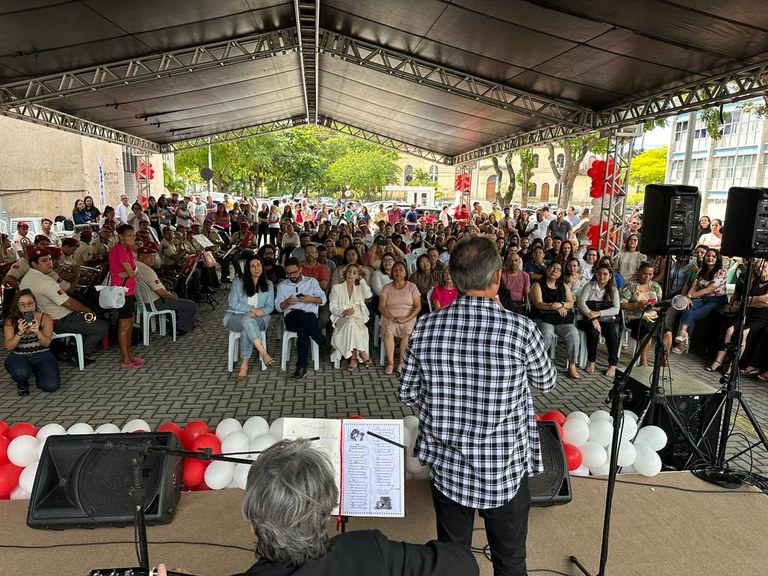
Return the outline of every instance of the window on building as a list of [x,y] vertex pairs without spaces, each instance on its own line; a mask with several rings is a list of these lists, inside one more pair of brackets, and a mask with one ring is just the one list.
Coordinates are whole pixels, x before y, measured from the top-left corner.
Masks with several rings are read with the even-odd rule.
[[738,128],[741,117],[741,110],[735,110],[731,112],[727,112],[723,114],[723,122],[719,126],[720,133],[724,136],[737,133]]
[[688,128],[688,120],[684,121],[680,121],[676,122],[675,127],[675,142],[683,141],[685,139]]
[[754,177],[757,163],[757,155],[753,154],[754,155],[746,155],[737,157],[735,164],[735,178],[742,179],[750,180]]
[[486,180],[486,200],[492,202],[496,201],[496,195],[497,179],[496,175],[489,175]]
[[556,156],[556,165],[558,169],[558,170],[562,170],[564,167],[564,154],[561,153]]
[[404,184],[407,185],[410,183],[413,178],[413,167],[410,165],[406,165],[404,169]]
[[533,164],[533,168],[535,169],[539,167],[539,155],[537,154],[533,154],[532,157]]
[[559,197],[561,192],[562,187],[562,183],[555,183],[553,190],[553,194],[555,198]]
[[691,173],[690,171],[692,181],[699,181],[705,179],[705,159],[703,158],[691,159]]
[[431,165],[429,169],[429,175],[430,179],[434,182],[437,182],[438,178],[438,166],[436,165]]
[[680,159],[681,160],[673,160],[671,168],[671,172],[670,177],[672,182],[679,183],[682,178],[683,169],[683,165],[684,161]]
[[723,178],[725,179],[729,179],[733,178],[734,172],[735,156],[727,156],[725,157],[715,157],[713,160],[712,172],[711,177],[714,180]]
[[534,183],[530,183],[529,186],[529,197],[536,197],[537,195],[537,185]]

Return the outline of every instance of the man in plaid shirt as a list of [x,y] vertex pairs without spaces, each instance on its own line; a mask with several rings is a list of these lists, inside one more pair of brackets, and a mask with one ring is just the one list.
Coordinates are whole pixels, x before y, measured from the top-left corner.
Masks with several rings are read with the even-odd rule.
[[419,408],[419,433],[413,451],[423,465],[429,466],[438,540],[456,542],[470,547],[476,509],[484,519],[495,576],[526,575],[526,552],[527,522],[530,505],[529,476],[543,472],[543,466],[530,386],[549,391],[555,386],[556,370],[547,355],[541,335],[532,321],[502,308],[496,301],[502,270],[502,262],[492,240],[475,236],[462,239],[451,254],[449,268],[459,296],[452,304],[422,318],[412,332],[403,364],[398,393],[401,401]]

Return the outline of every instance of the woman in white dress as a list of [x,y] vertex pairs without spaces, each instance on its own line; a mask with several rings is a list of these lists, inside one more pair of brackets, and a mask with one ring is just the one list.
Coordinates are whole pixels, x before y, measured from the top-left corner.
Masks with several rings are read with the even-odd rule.
[[361,276],[359,264],[350,264],[346,266],[344,281],[333,286],[330,294],[329,305],[332,323],[334,330],[331,342],[334,349],[330,358],[334,362],[342,357],[350,359],[347,370],[354,371],[358,366],[358,356],[365,366],[369,367],[372,363],[368,354],[369,346],[369,335],[366,323],[369,318],[369,311],[365,300],[371,298],[372,294],[369,286]]

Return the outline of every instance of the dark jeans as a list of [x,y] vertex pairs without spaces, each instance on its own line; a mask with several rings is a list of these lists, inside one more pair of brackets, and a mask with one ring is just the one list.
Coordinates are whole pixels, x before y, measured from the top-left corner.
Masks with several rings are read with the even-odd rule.
[[[494,576],[526,576],[526,544],[530,503],[531,499],[528,478],[527,473],[522,477],[517,494],[507,503],[497,508],[477,510],[484,520],[487,539],[490,546],[491,557],[494,568]],[[436,516],[437,540],[444,542],[456,542],[470,550],[474,523],[475,509],[463,506],[453,501],[431,485],[431,490]]]
[[587,346],[587,354],[588,362],[592,363],[596,362],[597,348],[601,334],[605,339],[606,346],[608,353],[608,366],[616,366],[618,362],[619,339],[616,326],[616,322],[600,322],[601,333],[596,330],[591,320],[583,319],[577,322],[578,328],[584,332],[586,336]]
[[76,313],[71,313],[66,316],[58,320],[54,320],[54,332],[58,334],[65,333],[78,333],[83,335],[83,346],[85,355],[89,355],[94,352],[102,339],[108,333],[109,325],[104,320],[98,319],[91,323],[85,322],[82,314]]
[[681,312],[681,323],[687,326],[689,335],[693,333],[696,322],[709,316],[718,309],[727,304],[727,296],[706,296],[702,298],[694,298],[690,308]]
[[160,298],[155,303],[156,310],[172,310],[176,312],[177,316],[177,329],[182,332],[188,333],[193,329],[196,307],[195,303],[191,300],[180,298]]
[[47,350],[30,355],[23,355],[10,352],[4,361],[4,365],[10,376],[16,382],[18,390],[29,390],[29,377],[34,373],[36,386],[44,391],[49,392],[57,390],[60,385],[60,376],[58,363],[55,356],[50,351]]
[[297,348],[297,358],[296,369],[306,369],[308,365],[308,357],[310,345],[310,338],[315,341],[318,345],[322,346],[326,343],[326,338],[321,332],[318,323],[318,319],[316,315],[300,310],[294,310],[285,315],[284,320],[286,330],[297,333],[298,337]]

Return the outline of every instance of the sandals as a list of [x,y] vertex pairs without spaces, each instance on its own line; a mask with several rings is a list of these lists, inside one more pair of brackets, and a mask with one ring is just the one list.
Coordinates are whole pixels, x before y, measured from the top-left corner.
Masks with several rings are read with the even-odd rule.
[[384,373],[387,375],[389,375],[393,374],[394,370],[394,367],[392,363],[387,363],[385,367]]
[[759,382],[768,383],[768,372],[763,372],[765,373],[758,374],[756,378]]
[[613,378],[615,377],[616,369],[615,367],[610,367],[605,371],[604,375],[609,378]]
[[740,369],[739,372],[741,375],[751,377],[751,376],[755,376],[760,374],[760,370],[756,368],[751,368],[753,369],[746,368],[748,369]]
[[359,365],[358,360],[356,359],[351,359],[347,368],[348,373],[349,372],[353,372],[357,370]]
[[588,363],[586,367],[585,368],[585,372],[588,374],[593,374],[595,371],[595,367],[596,369],[595,363]]
[[139,364],[143,365],[145,362],[144,358],[135,356],[132,357],[132,362],[135,364]]
[[234,378],[235,378],[235,381],[239,383],[247,379],[249,374],[247,373],[243,374],[241,373],[237,373]]
[[369,368],[373,365],[373,361],[369,356],[365,359],[361,357],[362,364],[365,368]]
[[719,361],[713,361],[711,365],[704,368],[706,372],[714,372],[719,371],[722,366],[723,363]]
[[131,361],[133,362],[121,363],[120,362],[120,367],[124,369],[137,369],[142,368],[145,366],[142,364],[138,363]]

